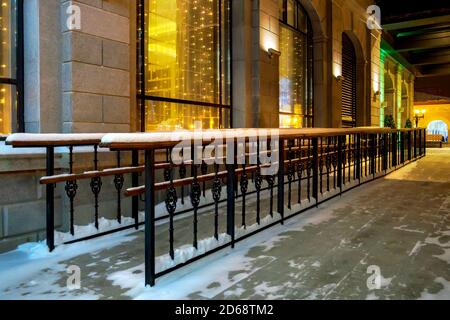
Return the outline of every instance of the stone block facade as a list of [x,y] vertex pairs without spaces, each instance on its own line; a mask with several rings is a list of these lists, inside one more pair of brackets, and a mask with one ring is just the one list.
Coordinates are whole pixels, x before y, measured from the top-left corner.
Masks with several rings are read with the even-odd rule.
[[[34,133],[131,132],[140,129],[140,113],[136,101],[136,36],[137,32],[136,1],[124,0],[25,0],[25,124],[26,132]],[[347,33],[356,48],[358,81],[357,94],[358,115],[357,124],[361,126],[380,126],[385,108],[380,94],[386,68],[380,60],[381,31],[368,29],[366,9],[374,1],[366,0],[298,0],[311,20],[313,49],[314,123],[315,127],[339,127],[341,123],[342,84],[339,79],[342,67],[342,34]],[[279,50],[280,22],[278,0],[233,0],[232,13],[233,127],[279,127],[279,56],[269,57],[268,48]],[[13,151],[0,145],[0,177],[5,183],[0,184],[0,252],[11,249],[21,242],[39,240],[44,236],[45,190],[38,181],[45,167],[45,155],[41,152],[31,154],[20,150]],[[76,203],[76,224],[92,223],[93,204],[89,186],[83,182]],[[112,180],[105,179],[100,202],[101,215],[113,218],[116,213],[115,192]],[[62,189],[57,189],[57,224],[67,229],[69,203]],[[80,29],[68,28],[67,21],[71,16],[70,5],[80,9]],[[77,170],[92,170],[92,153],[80,154],[82,164]],[[68,166],[67,152],[58,154],[59,168],[64,171]],[[102,154],[101,164],[114,166],[115,154]],[[408,92],[413,92],[414,78],[409,77],[406,85]],[[406,113],[411,112],[412,97],[409,93],[409,100]],[[127,199],[124,203],[125,214],[129,214],[129,203]]]
[[[61,8],[63,58],[62,65],[63,124],[62,131],[66,133],[93,132],[130,132],[130,100],[131,94],[130,77],[130,57],[131,53],[130,38],[130,8],[129,1],[124,0],[104,1],[63,1]],[[81,30],[70,30],[65,23],[68,7],[75,5],[80,8]]]

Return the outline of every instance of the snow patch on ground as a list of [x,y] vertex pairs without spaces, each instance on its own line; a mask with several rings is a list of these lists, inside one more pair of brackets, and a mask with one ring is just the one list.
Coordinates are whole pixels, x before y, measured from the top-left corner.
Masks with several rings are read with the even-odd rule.
[[[115,285],[125,290],[127,295],[134,299],[187,299],[194,293],[204,298],[212,298],[222,292],[226,295],[236,295],[240,292],[233,289],[228,293],[226,290],[277,259],[275,257],[261,256],[254,258],[248,256],[249,249],[263,246],[263,251],[267,251],[274,247],[278,241],[284,239],[282,233],[289,231],[302,231],[307,224],[318,224],[328,220],[334,216],[331,210],[322,210],[319,215],[314,209],[301,216],[287,221],[285,225],[277,225],[238,243],[235,249],[228,248],[213,254],[157,280],[157,285],[153,287],[144,287],[144,265],[113,273],[107,278]],[[255,225],[236,230],[236,237],[240,237],[257,229],[259,225]],[[262,219],[260,227],[267,225],[280,219],[279,215],[275,214],[274,218],[268,216]],[[256,260],[263,261],[255,266]],[[164,261],[160,266],[166,266]]]
[[[107,237],[103,237],[93,240],[80,242],[75,244],[58,246],[54,251],[50,253],[45,242],[33,243],[28,243],[21,245],[15,250],[4,254],[0,254],[0,294],[7,289],[22,284],[26,279],[33,278],[38,278],[37,276],[44,269],[53,269],[58,268],[59,263],[81,255],[111,248],[122,243],[134,240],[137,237],[127,234],[131,231],[122,231]],[[52,278],[47,281],[41,281],[42,285],[52,283]]]
[[427,290],[421,293],[421,298],[420,296],[419,300],[448,300],[450,296],[450,282],[440,276],[433,281],[442,285],[443,289],[436,293],[431,293]]

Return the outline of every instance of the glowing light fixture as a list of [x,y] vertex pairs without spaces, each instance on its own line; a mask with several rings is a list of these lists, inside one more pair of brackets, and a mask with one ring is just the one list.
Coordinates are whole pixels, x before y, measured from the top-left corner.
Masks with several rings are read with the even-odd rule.
[[269,58],[271,58],[271,59],[275,56],[281,56],[281,52],[275,49],[271,48],[268,49]]
[[426,109],[420,109],[422,110],[416,109],[414,111],[415,115],[416,127],[417,128],[419,127],[419,123],[420,119],[424,119],[424,117],[425,119]]

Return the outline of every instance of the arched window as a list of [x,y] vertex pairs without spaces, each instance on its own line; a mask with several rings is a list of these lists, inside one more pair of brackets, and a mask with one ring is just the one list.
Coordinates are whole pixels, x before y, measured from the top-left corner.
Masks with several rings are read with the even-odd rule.
[[280,96],[279,100],[280,108],[280,127],[285,128],[294,128],[313,127],[314,123],[313,92],[313,54],[312,31],[310,20],[306,12],[297,0],[279,0],[280,18],[280,48],[281,54],[279,63],[280,91]]
[[0,134],[8,134],[14,132],[20,132],[24,130],[23,107],[23,10],[23,0],[2,0],[0,8],[0,48],[1,52],[0,57]]
[[193,129],[196,125],[206,129],[228,128],[231,124],[231,113],[230,24],[230,0],[140,0],[139,5],[139,37],[140,43],[138,57],[139,62],[138,97],[141,108],[142,131],[154,131],[185,129]]
[[448,142],[449,133],[448,129],[449,129],[447,124],[443,121],[441,120],[431,121],[427,128],[427,133],[431,135],[442,135],[444,142]]

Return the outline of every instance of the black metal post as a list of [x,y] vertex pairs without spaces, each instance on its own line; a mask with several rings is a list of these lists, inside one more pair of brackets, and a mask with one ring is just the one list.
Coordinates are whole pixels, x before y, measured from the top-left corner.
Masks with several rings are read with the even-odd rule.
[[[135,222],[135,229],[137,230],[139,227],[139,198],[138,196],[134,196],[133,198],[132,196],[132,217],[134,218]],[[139,151],[137,150],[133,150],[132,153],[132,166],[135,167],[139,166]],[[139,183],[139,173],[132,173],[132,187],[138,187]]]
[[145,151],[145,284],[147,285],[154,286],[156,277],[155,262],[155,192],[154,188],[155,182],[155,151],[153,149]]
[[312,138],[313,158],[313,197],[315,198],[316,204],[317,206],[319,201],[318,197],[319,191],[318,193],[319,184],[318,186],[319,180],[318,182],[319,174],[318,151],[318,138],[316,137]]
[[342,150],[343,145],[342,141],[343,137],[342,136],[338,136],[338,150],[337,169],[337,181],[338,179],[337,187],[339,188],[340,192],[341,195],[343,190],[342,184],[343,182],[342,176],[342,172],[343,168],[342,169],[343,161],[342,155],[343,157]]
[[361,154],[361,135],[359,132],[356,137],[356,145],[357,143],[356,150],[356,179],[360,181],[358,182],[361,183],[361,174],[362,170],[361,159],[362,152]]
[[227,156],[227,161],[230,161],[230,159],[233,159],[233,163],[227,163],[226,167],[227,169],[227,233],[231,238],[231,245],[234,249],[235,237],[235,197],[236,175],[236,155],[234,153],[236,141],[234,138],[231,146],[229,141],[226,149],[228,153],[233,153]]
[[418,158],[417,157],[417,130],[414,130],[413,141],[414,139],[414,143],[413,145],[414,149],[413,156],[414,154],[414,159]]
[[372,136],[371,143],[371,165],[373,178],[375,179],[376,175],[376,150],[377,134],[373,134]]
[[423,154],[423,148],[422,144],[423,146],[422,134],[422,130],[419,130],[419,155],[422,156]]
[[406,133],[402,132],[400,134],[400,153],[400,160],[401,164],[404,164],[405,160],[405,134]]
[[[54,241],[54,194],[55,184],[47,184],[46,189],[46,227],[47,245],[51,253],[55,249]],[[54,147],[47,147],[46,156],[46,176],[54,176]]]
[[279,139],[278,152],[278,162],[279,166],[278,171],[278,175],[277,198],[277,210],[279,214],[280,214],[282,219],[282,223],[284,223],[284,202],[285,180],[285,171],[284,162],[285,158],[284,149],[284,141],[283,139]]
[[397,152],[398,143],[397,141],[398,137],[398,133],[397,132],[393,132],[392,135],[392,167],[396,167],[398,163],[397,162],[398,157]]
[[407,136],[408,134],[408,147],[407,145],[408,151],[408,160],[410,161],[412,158],[412,145],[411,141],[412,137],[411,131],[408,131]]

